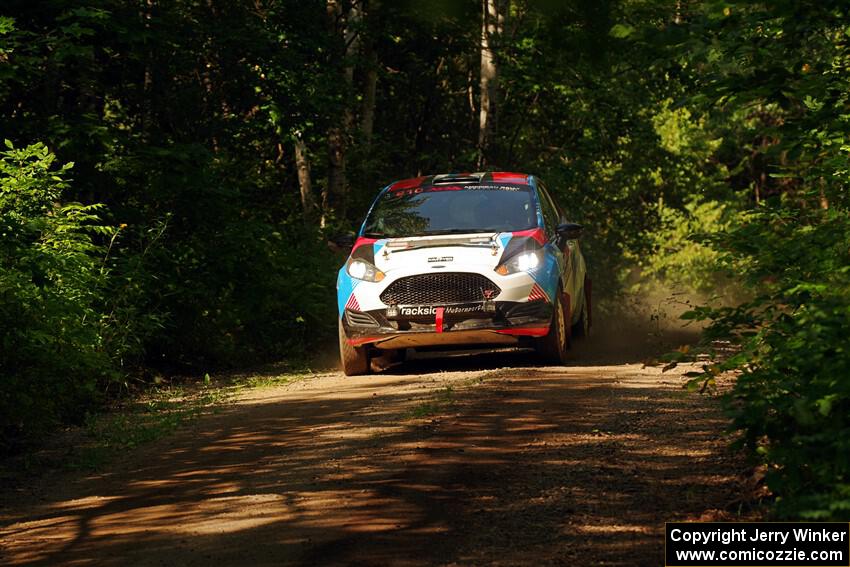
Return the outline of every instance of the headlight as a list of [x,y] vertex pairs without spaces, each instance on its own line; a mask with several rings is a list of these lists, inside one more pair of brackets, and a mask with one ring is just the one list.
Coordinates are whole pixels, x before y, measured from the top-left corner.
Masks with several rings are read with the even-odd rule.
[[535,251],[527,252],[523,252],[514,256],[505,263],[498,266],[495,271],[501,275],[505,275],[522,272],[528,272],[534,270],[543,263],[543,249]]
[[356,279],[372,282],[379,282],[385,278],[385,274],[373,265],[363,260],[353,259],[349,261],[347,268],[347,273],[352,277]]

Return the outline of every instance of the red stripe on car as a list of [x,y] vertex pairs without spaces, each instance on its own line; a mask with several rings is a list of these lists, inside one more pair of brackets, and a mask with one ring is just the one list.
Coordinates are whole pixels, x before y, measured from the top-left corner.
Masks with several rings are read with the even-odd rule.
[[360,308],[359,303],[354,295],[355,294],[352,294],[349,299],[345,307],[350,310],[359,311],[360,311]]
[[443,331],[444,312],[445,308],[441,307],[436,308],[435,327],[437,333],[442,333]]
[[544,326],[542,327],[527,327],[504,329],[497,330],[497,333],[520,336],[532,336],[539,337],[547,335],[549,331],[549,326]]
[[531,237],[543,246],[546,242],[546,236],[544,230],[540,228],[535,228],[521,231],[516,231],[512,232],[513,237]]
[[403,180],[397,182],[390,186],[390,191],[395,191],[403,189],[409,189],[416,188],[422,185],[423,182],[429,178],[426,176],[421,177]]
[[370,245],[374,244],[378,240],[373,238],[359,237],[355,242],[353,246],[351,251],[352,253],[360,247],[366,245]]
[[535,301],[540,301],[538,300],[548,301],[548,297],[544,290],[537,284],[535,282],[528,297],[528,302]]
[[380,337],[365,337],[363,338],[346,339],[346,342],[351,346],[356,346],[371,342],[374,342],[380,339]]
[[496,182],[509,183],[520,183],[524,184],[528,182],[528,175],[520,173],[506,172],[496,172],[492,174],[492,181]]

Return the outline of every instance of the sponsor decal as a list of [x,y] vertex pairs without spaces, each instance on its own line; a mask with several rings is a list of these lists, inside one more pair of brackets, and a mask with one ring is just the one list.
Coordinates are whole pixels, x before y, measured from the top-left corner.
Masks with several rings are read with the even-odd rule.
[[478,305],[471,305],[467,306],[450,306],[443,308],[432,306],[399,306],[398,311],[401,316],[412,316],[416,317],[423,316],[436,316],[439,309],[443,309],[443,315],[472,313],[482,311],[482,306]]
[[398,198],[411,196],[423,193],[428,193],[450,191],[501,191],[516,192],[529,190],[527,185],[519,185],[494,184],[473,184],[451,185],[440,185],[434,186],[391,189],[390,196]]
[[454,260],[453,256],[442,256],[438,257],[434,256],[436,257],[430,257],[426,260],[430,263],[443,262],[451,262]]
[[512,192],[523,191],[527,190],[527,186],[514,185],[492,184],[484,184],[480,185],[462,185],[463,189],[468,190],[489,190],[508,191]]

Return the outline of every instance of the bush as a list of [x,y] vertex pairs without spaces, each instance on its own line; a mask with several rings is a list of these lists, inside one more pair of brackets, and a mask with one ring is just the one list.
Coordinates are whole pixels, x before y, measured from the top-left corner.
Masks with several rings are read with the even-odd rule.
[[123,174],[125,191],[140,194],[128,204],[118,197],[110,208],[117,217],[128,222],[110,255],[111,284],[108,312],[113,314],[109,330],[114,352],[124,351],[124,363],[205,372],[215,368],[252,364],[284,356],[298,356],[315,347],[318,340],[336,335],[334,286],[341,259],[335,259],[322,238],[318,227],[306,227],[296,194],[281,194],[275,178],[260,172],[246,171],[244,160],[217,154],[201,147],[171,144],[160,148],[146,148],[138,155],[112,165]]
[[745,431],[744,444],[768,467],[767,484],[777,497],[776,513],[785,518],[850,520],[850,256],[850,221],[844,211],[836,210],[770,208],[750,215],[742,225],[726,234],[712,237],[713,245],[722,252],[726,267],[744,280],[758,294],[753,300],[733,308],[699,311],[690,315],[713,318],[708,338],[730,338],[742,345],[742,351],[698,379],[705,380],[727,368],[741,371],[729,401],[737,427]]
[[104,246],[95,243],[96,235],[109,236],[113,230],[98,224],[100,207],[60,202],[72,164],[56,167],[54,157],[42,143],[16,150],[7,140],[6,150],[0,153],[0,315],[0,379],[0,449],[15,444],[62,421],[79,419],[97,395],[97,380],[111,376],[111,362],[103,347],[102,320],[98,307],[102,296],[106,275],[103,268]]

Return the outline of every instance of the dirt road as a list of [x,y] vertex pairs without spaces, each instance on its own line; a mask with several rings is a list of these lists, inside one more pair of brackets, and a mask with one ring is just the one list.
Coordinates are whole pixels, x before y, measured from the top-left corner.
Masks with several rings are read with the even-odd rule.
[[376,375],[352,379],[333,373],[274,388],[252,390],[217,415],[208,416],[168,438],[139,449],[113,466],[107,475],[63,475],[6,491],[0,515],[0,564],[131,565],[390,565],[497,564],[662,565],[664,521],[692,519],[729,519],[740,496],[743,463],[726,449],[725,422],[714,399],[682,392],[679,374],[645,367],[629,353],[599,355],[581,350],[568,368],[540,367],[529,353],[505,352],[431,360],[414,360]]

